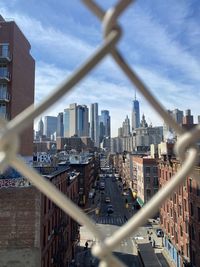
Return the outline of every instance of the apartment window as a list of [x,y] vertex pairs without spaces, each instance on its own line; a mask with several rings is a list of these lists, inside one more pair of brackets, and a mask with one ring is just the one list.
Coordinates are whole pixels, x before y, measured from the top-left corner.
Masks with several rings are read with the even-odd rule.
[[190,203],[190,208],[191,216],[195,215],[194,214],[193,209],[193,205],[194,204]]
[[189,192],[192,193],[192,179],[189,179]]
[[177,215],[175,211],[174,212],[174,217],[173,215],[174,221],[175,222],[177,222]]
[[180,235],[183,236],[183,229],[181,225],[180,226]]
[[150,177],[148,177],[150,176],[146,177],[146,183],[149,184],[150,184]]
[[5,103],[1,103],[0,106],[0,116],[1,116],[5,117],[6,113],[6,104]]
[[152,190],[148,189],[146,191],[147,198],[147,202],[151,197],[151,191]]
[[188,233],[188,221],[185,221],[185,232]]
[[145,168],[146,174],[150,174],[150,167],[147,167]]
[[178,235],[176,231],[175,232],[175,242],[178,243]]
[[200,187],[198,183],[197,185],[196,192],[197,196],[200,196]]
[[170,209],[170,215],[171,219],[173,216],[173,211],[171,207]]
[[168,181],[168,172],[166,171],[165,173],[166,181]]
[[182,216],[182,208],[180,204],[179,207],[179,216]]
[[186,243],[186,256],[189,257],[189,245],[190,244]]
[[1,85],[0,83],[0,99],[5,99],[7,95],[7,84],[2,83]]
[[187,211],[187,203],[185,198],[184,201],[184,211]]
[[158,184],[158,177],[154,177],[154,186],[158,186],[159,182]]
[[153,167],[153,173],[156,174],[158,173],[158,168],[157,167]]
[[199,232],[199,239],[198,237],[199,241],[198,239],[199,245],[200,247],[200,230]]
[[174,197],[173,198],[174,204],[176,204],[176,193],[174,193]]
[[1,55],[7,57],[9,56],[9,44],[5,43],[4,43],[2,44],[1,45]]
[[195,233],[193,225],[192,224],[190,228],[191,230],[191,236],[192,240],[195,240]]
[[0,64],[0,76],[3,77],[7,77],[8,75],[8,69],[6,64]]
[[197,210],[198,216],[198,222],[200,222],[200,208],[198,206]]

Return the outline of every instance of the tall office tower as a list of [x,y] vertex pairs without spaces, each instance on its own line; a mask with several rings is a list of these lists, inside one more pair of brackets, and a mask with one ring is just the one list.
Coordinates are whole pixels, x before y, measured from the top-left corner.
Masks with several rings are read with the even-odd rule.
[[89,136],[89,124],[88,109],[86,105],[78,105],[77,108],[77,134],[79,137],[88,136]]
[[42,136],[44,133],[44,124],[42,120],[42,117],[38,123],[38,133],[39,137],[43,137]]
[[136,93],[135,96],[135,100],[133,100],[132,113],[132,131],[135,130],[135,129],[140,127],[140,113],[139,102],[140,101],[136,100]]
[[63,118],[63,114],[62,112],[58,114],[57,117],[57,127],[56,136],[59,137],[64,137],[64,129]]
[[189,109],[185,111],[185,117],[184,115],[182,123],[188,125],[193,125],[194,124],[193,121],[193,115],[191,115],[191,110]]
[[123,135],[123,128],[121,127],[119,128],[118,129],[118,137],[122,137]]
[[70,121],[69,128],[69,137],[71,137],[75,135],[77,135],[77,104],[75,103],[71,104],[69,106],[69,123]]
[[99,147],[99,125],[98,108],[98,103],[93,103],[95,104],[91,104],[90,115],[90,136],[91,138],[94,142],[96,147]]
[[69,108],[65,109],[64,110],[63,122],[64,126],[64,137],[70,137],[70,112]]
[[[163,129],[164,140],[166,140],[173,139],[176,135],[176,134],[172,128],[164,122]],[[167,110],[167,111],[173,118],[178,124],[182,124],[183,118],[183,111],[182,111],[178,109],[173,109],[175,110]]]
[[103,138],[106,137],[110,138],[111,133],[110,130],[110,118],[109,111],[107,110],[103,110],[101,111],[100,120],[100,142],[102,142]]
[[128,117],[128,115],[127,115],[124,122],[123,121],[122,127],[123,135],[124,137],[129,136],[130,136],[130,121]]
[[45,134],[47,138],[51,138],[52,135],[54,135],[57,129],[57,117],[51,116],[45,116],[44,119],[44,134]]
[[[30,54],[31,47],[28,41],[14,21],[7,21],[0,15],[0,117],[10,120],[12,119],[22,111],[34,102],[34,86],[35,68],[35,64],[34,60]],[[33,150],[33,125],[29,126],[20,136],[21,143],[19,153],[23,156],[32,156]]]

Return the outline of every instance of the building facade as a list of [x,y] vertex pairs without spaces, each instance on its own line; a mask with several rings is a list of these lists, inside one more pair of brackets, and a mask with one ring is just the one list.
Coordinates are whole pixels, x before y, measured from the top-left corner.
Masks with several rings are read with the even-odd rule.
[[99,147],[99,124],[98,107],[98,103],[93,103],[92,105],[91,103],[90,116],[90,136],[92,140],[93,140],[96,147]]
[[[12,119],[34,102],[34,86],[35,68],[35,64],[34,60],[30,54],[31,47],[29,43],[17,25],[14,21],[8,21],[4,20],[4,18],[0,16],[0,86],[0,116],[5,119],[10,120]],[[24,156],[32,156],[33,146],[33,125],[24,130],[24,131],[20,136],[21,143],[19,153]]]
[[63,114],[64,113],[60,112],[57,117],[57,126],[56,137],[64,137],[64,127],[63,118]]
[[44,133],[46,136],[46,137],[51,139],[54,134],[56,133],[57,129],[57,117],[51,116],[45,116],[44,119]]
[[139,101],[135,99],[134,101],[133,99],[132,114],[132,131],[139,127],[140,125],[140,112]]

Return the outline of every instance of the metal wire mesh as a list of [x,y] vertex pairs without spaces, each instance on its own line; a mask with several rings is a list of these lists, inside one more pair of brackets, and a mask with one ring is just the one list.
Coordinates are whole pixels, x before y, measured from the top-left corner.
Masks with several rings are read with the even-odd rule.
[[[86,226],[100,242],[93,247],[92,254],[100,259],[100,267],[111,266],[126,266],[114,256],[112,252],[122,240],[127,238],[132,233],[158,210],[160,206],[186,177],[192,173],[197,158],[198,150],[195,144],[199,137],[200,131],[200,125],[189,132],[187,132],[176,123],[151,93],[147,86],[143,83],[126,62],[115,46],[120,39],[122,30],[116,21],[120,15],[128,6],[133,0],[121,0],[111,9],[105,12],[92,0],[83,0],[84,4],[102,21],[104,38],[102,43],[93,55],[78,69],[72,74],[70,78],[66,80],[59,86],[55,90],[51,95],[46,98],[43,102],[36,106],[33,105],[29,107],[11,121],[7,122],[3,120],[0,121],[1,130],[0,135],[0,167],[2,171],[9,165],[17,169],[23,175],[27,177],[36,187],[64,211],[68,214],[75,220],[81,224]],[[95,225],[85,213],[48,181],[41,177],[35,170],[24,163],[22,158],[17,155],[19,134],[37,117],[69,91],[97,65],[109,53],[127,77],[138,89],[164,120],[170,126],[181,136],[176,144],[176,154],[182,159],[182,167],[166,185],[135,215],[123,226],[110,237],[106,237],[99,231]]]

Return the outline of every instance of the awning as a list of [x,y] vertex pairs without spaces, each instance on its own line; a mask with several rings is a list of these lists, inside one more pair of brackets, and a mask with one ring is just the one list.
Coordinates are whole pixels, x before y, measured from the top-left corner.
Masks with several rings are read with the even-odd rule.
[[136,197],[138,198],[136,199],[139,205],[142,207],[144,206],[144,202],[140,197]]

